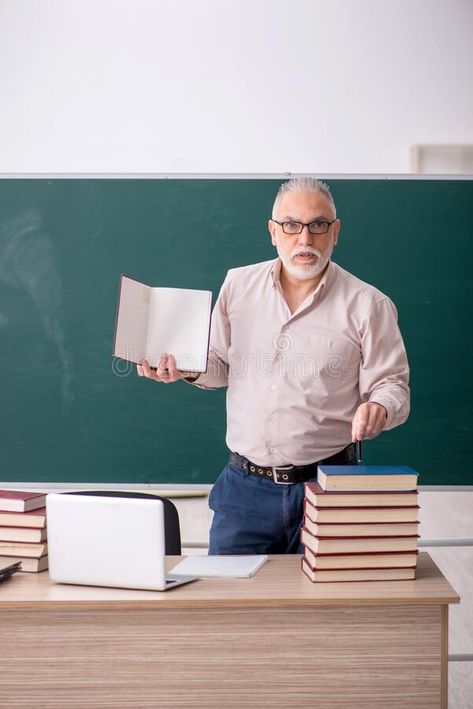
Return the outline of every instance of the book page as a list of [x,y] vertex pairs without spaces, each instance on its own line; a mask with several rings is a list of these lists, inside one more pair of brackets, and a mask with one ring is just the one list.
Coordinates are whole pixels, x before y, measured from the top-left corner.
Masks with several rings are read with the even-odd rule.
[[135,280],[123,275],[121,280],[114,348],[113,355],[138,364],[146,352],[146,342],[151,293],[153,289]]
[[151,366],[157,366],[160,357],[164,352],[175,356],[178,370],[204,372],[207,368],[207,362],[211,307],[211,292],[198,290],[166,288],[152,288],[148,325],[148,336],[146,344],[146,350]]

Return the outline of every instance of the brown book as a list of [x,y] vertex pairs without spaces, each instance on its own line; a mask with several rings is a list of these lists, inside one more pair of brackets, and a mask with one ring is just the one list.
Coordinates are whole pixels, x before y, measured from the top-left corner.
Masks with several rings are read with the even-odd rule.
[[20,513],[18,512],[12,512],[0,511],[0,526],[16,526],[36,528],[44,528],[46,525],[46,507],[42,507],[35,510]]
[[9,557],[14,556],[21,556],[31,558],[39,558],[47,553],[47,543],[18,543],[5,541],[7,542],[0,542],[0,555]]
[[34,543],[46,541],[46,528],[39,529],[18,527],[4,527],[0,526],[0,542],[4,541],[21,542],[27,542]]
[[312,522],[333,524],[336,523],[395,523],[418,522],[418,511],[419,507],[394,507],[378,508],[374,507],[358,508],[353,507],[345,508],[319,508],[312,506],[306,498],[304,501],[304,513]]
[[305,559],[312,569],[367,568],[396,568],[403,567],[410,568],[415,567],[417,563],[418,551],[408,552],[385,552],[353,553],[345,554],[341,553],[333,554],[322,554],[314,553],[307,545],[305,548]]
[[312,582],[328,582],[367,581],[406,580],[411,580],[415,579],[415,568],[388,568],[366,569],[335,569],[329,570],[311,569],[304,557],[302,560],[302,570]]
[[46,494],[45,492],[30,492],[11,490],[0,490],[0,510],[18,512],[25,512],[43,507],[45,506]]
[[346,538],[326,538],[314,536],[306,529],[302,526],[301,533],[301,542],[308,547],[315,553],[357,553],[394,551],[398,552],[415,551],[417,547],[417,542],[418,536],[400,537],[368,537]]
[[330,491],[324,490],[315,482],[305,482],[305,497],[312,505],[319,508],[324,507],[333,507],[337,508],[352,507],[417,507],[418,503],[418,494],[417,490],[413,491],[399,492],[384,492],[358,491],[350,492]]
[[323,523],[313,522],[309,517],[305,516],[303,524],[308,531],[315,536],[326,537],[369,537],[392,536],[411,536],[418,534],[418,522],[398,523],[366,523],[362,524],[354,523]]
[[340,466],[322,464],[317,467],[317,482],[323,490],[358,491],[371,491],[375,492],[386,491],[411,491],[417,488],[418,473],[407,465],[338,465]]
[[0,556],[0,564],[4,563],[9,564],[20,561],[22,565],[21,572],[40,572],[46,570],[48,567],[48,557],[49,556],[45,555],[39,558],[27,558],[19,556],[14,557]]

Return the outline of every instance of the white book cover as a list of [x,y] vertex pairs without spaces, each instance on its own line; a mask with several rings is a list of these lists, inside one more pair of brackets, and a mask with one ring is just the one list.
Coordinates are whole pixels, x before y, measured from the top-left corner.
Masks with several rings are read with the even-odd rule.
[[255,575],[258,570],[265,564],[268,559],[267,555],[215,555],[201,556],[197,555],[188,557],[175,566],[172,570],[171,574],[183,574],[201,577],[222,577],[247,578]]
[[207,366],[210,330],[212,295],[211,291],[171,288],[151,287],[122,274],[120,281],[113,355],[131,362],[138,363],[145,359],[155,368],[161,355],[165,353],[174,355],[178,369],[184,371],[206,372]]

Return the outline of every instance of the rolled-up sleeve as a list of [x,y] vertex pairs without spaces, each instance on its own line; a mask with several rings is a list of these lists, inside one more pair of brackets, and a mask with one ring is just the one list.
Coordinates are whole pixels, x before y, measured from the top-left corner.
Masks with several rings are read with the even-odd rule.
[[408,417],[410,409],[409,368],[404,342],[398,326],[396,309],[390,298],[384,297],[372,301],[368,317],[365,322],[361,340],[362,357],[359,375],[359,388],[362,401],[368,401],[378,403],[385,407],[387,414],[384,430],[388,430],[405,422]]

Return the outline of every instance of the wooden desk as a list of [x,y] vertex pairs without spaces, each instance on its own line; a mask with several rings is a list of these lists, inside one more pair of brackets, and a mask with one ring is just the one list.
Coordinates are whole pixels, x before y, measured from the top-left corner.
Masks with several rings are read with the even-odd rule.
[[314,585],[301,573],[299,556],[275,556],[251,579],[206,579],[163,593],[51,584],[47,573],[16,576],[0,585],[0,700],[2,707],[60,708],[199,707],[249,706],[337,708],[345,707],[424,708],[447,707],[448,604],[460,602],[458,596],[426,553],[420,553],[417,581]]

